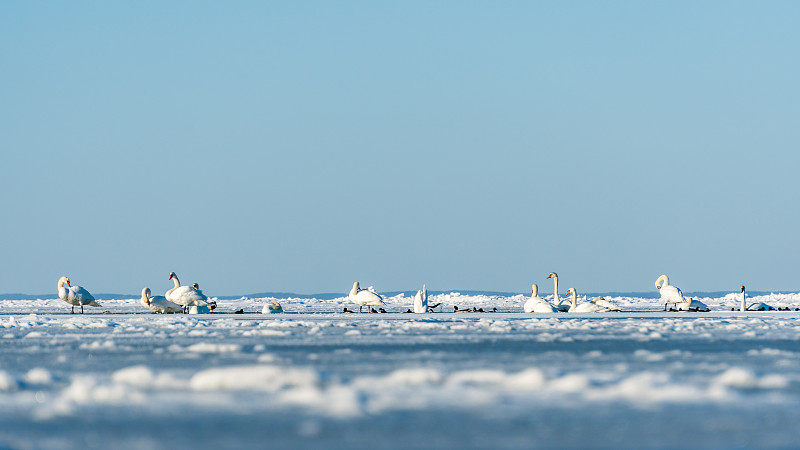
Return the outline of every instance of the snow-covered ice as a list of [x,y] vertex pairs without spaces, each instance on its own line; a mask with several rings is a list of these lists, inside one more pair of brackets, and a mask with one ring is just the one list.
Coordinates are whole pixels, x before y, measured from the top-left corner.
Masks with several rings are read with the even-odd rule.
[[[138,298],[102,301],[103,307],[72,316],[60,299],[0,300],[0,448],[350,448],[713,447],[796,447],[800,441],[800,312],[737,312],[737,295],[700,299],[713,309],[708,313],[667,313],[656,298],[610,297],[626,311],[620,313],[535,315],[521,312],[526,297],[447,294],[430,295],[429,304],[443,303],[443,313],[404,314],[414,297],[401,295],[384,299],[391,314],[342,314],[348,299],[279,299],[286,314],[260,314],[261,309],[274,298],[219,300],[214,315],[155,315],[140,307]],[[800,294],[771,294],[751,298],[778,307],[800,307]],[[496,313],[450,313],[453,306],[500,310]]]

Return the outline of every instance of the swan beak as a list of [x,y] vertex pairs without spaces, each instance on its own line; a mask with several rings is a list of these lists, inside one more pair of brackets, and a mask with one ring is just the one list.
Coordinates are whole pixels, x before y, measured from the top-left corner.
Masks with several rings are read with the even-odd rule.
[[68,279],[66,282],[69,287],[71,287],[70,281]]
[[657,286],[657,289],[661,289],[661,286]]
[[545,278],[549,279],[553,276],[549,275]]

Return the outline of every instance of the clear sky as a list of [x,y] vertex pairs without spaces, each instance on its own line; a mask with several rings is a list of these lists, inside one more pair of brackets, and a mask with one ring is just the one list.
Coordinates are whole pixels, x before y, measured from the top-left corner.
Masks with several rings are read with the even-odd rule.
[[61,274],[94,292],[137,293],[146,285],[158,293],[169,288],[168,273],[175,270],[184,283],[198,282],[209,295],[233,295],[267,291],[347,292],[355,279],[380,291],[418,289],[425,282],[430,290],[469,289],[525,292],[533,281],[550,290],[547,272],[558,271],[563,286],[585,291],[654,291],[653,281],[664,272],[684,290],[800,290],[800,175],[800,43],[800,2],[673,1],[431,2],[260,2],[61,2],[0,1],[0,292],[52,293]]

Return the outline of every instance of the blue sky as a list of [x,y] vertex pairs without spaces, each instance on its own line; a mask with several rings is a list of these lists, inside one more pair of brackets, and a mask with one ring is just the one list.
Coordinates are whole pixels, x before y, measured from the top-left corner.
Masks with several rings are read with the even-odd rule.
[[564,285],[583,291],[650,291],[661,272],[685,290],[798,290],[798,147],[800,7],[796,2],[157,2],[11,2],[0,2],[0,146],[2,214],[0,292],[47,293],[62,274],[95,292],[137,292],[147,285],[156,292],[169,289],[168,272],[176,271],[185,283],[197,282],[212,296],[268,291],[347,292],[355,279],[384,291],[420,288],[527,291],[533,281],[548,287],[547,272],[558,271]]

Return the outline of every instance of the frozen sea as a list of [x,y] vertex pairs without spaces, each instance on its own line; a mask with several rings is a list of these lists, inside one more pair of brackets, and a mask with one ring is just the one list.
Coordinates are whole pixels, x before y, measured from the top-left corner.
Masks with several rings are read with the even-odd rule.
[[[411,306],[412,297],[401,294],[386,299],[388,314],[343,314],[342,307],[354,307],[344,298],[280,298],[285,314],[259,314],[270,298],[221,299],[214,315],[157,315],[143,309],[136,298],[106,299],[83,315],[69,315],[69,305],[55,298],[0,300],[0,449],[132,448],[550,448],[800,448],[800,311],[738,312],[737,294],[700,298],[713,309],[708,313],[665,312],[657,299],[632,296],[609,297],[625,309],[622,313],[536,315],[522,313],[525,295],[432,294],[430,303],[442,303],[443,312],[418,315],[400,313]],[[800,294],[766,294],[750,298],[779,307],[800,307]],[[499,308],[495,313],[450,313],[454,307]]]

